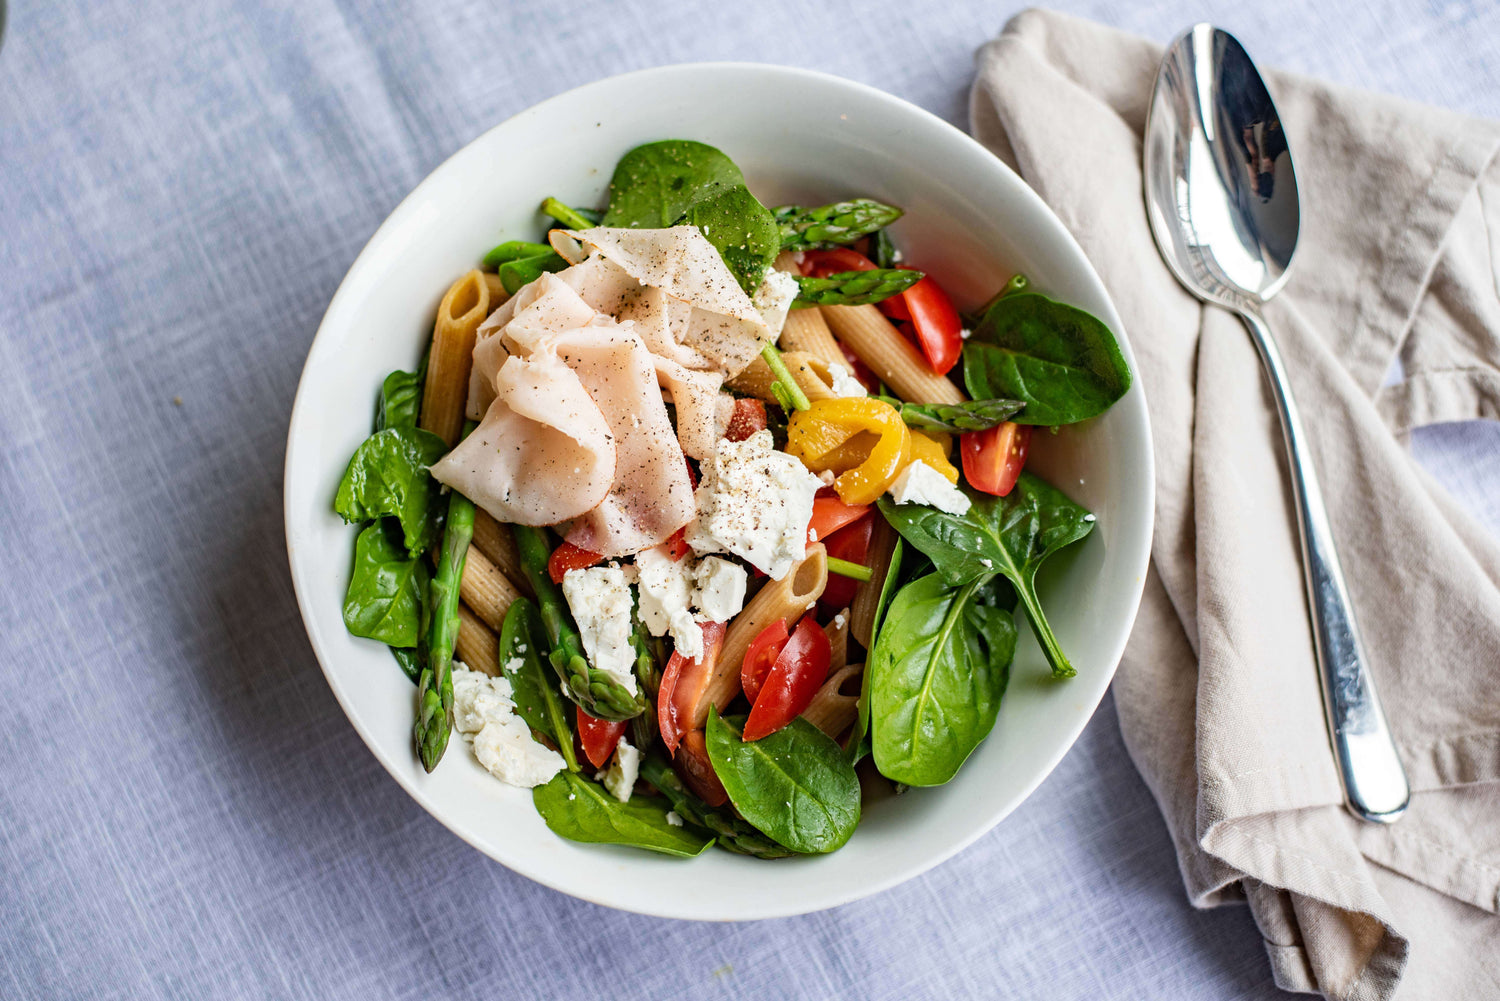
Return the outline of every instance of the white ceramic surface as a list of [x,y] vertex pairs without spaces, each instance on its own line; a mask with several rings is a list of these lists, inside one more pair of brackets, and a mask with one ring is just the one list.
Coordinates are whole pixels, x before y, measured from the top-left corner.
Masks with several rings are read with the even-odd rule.
[[548,194],[578,205],[602,204],[610,172],[621,153],[644,141],[686,137],[717,145],[740,164],[752,189],[766,204],[868,195],[906,208],[893,233],[910,261],[935,273],[963,309],[979,303],[1019,269],[1037,289],[1092,311],[1109,322],[1133,366],[1131,347],[1099,279],[1061,223],[1017,176],[963,133],[921,109],[867,86],[809,71],[750,64],[693,64],[640,71],[599,81],[550,99],[489,130],[432,172],[380,227],[341,283],[310,350],[293,410],[286,457],[285,513],[292,578],[310,639],[335,695],[362,738],[395,779],[435,817],[469,843],[514,870],[553,888],[600,904],[667,917],[721,920],[785,916],[843,904],[907,880],[961,850],[1008,814],[1044,779],[1079,735],[1111,680],[1135,615],[1146,570],[1153,517],[1152,460],[1146,405],[1139,382],[1108,414],[1084,426],[1034,438],[1032,467],[1098,514],[1098,528],[1084,544],[1055,558],[1041,573],[1042,600],[1079,676],[1055,683],[1026,625],[996,729],[949,785],[866,802],[863,821],[850,843],[833,855],[764,862],[714,850],[686,862],[625,848],[573,844],[551,835],[533,809],[529,792],[502,786],[481,769],[456,736],[440,769],[425,775],[411,749],[413,690],[382,645],[347,634],[340,613],[355,533],[332,512],[331,501],[350,453],[367,436],[379,381],[390,369],[415,367],[444,288],[501,239],[539,239],[545,226],[535,207]]

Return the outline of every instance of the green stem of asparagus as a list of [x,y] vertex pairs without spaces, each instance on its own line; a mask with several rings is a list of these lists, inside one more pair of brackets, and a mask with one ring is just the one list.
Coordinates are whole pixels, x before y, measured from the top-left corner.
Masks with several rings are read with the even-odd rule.
[[805,410],[809,408],[810,402],[791,374],[774,343],[767,343],[763,348],[761,354],[777,380],[773,385],[773,393],[778,385],[781,391],[776,393],[777,399],[795,410]]
[[873,577],[870,567],[833,557],[826,557],[827,572],[864,582],[868,582]]
[[541,210],[555,219],[569,229],[576,230],[582,230],[592,228],[593,224],[575,210],[554,197],[549,196],[541,203]]

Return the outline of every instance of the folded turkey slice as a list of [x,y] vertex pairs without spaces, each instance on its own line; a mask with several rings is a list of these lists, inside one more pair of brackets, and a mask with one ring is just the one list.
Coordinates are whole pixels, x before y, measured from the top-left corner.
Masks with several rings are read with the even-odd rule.
[[684,323],[671,325],[672,341],[695,352],[728,378],[740,373],[779,334],[750,298],[739,285],[716,249],[696,226],[681,226],[658,229],[611,228],[601,227],[577,231],[554,230],[548,235],[553,248],[572,264],[578,265],[591,255],[602,256],[640,284],[661,290],[666,296],[693,306]]
[[466,412],[469,419],[480,420],[496,397],[495,377],[512,353],[525,354],[550,337],[588,324],[595,317],[595,310],[578,295],[576,291],[553,274],[543,273],[540,277],[522,288],[489,316],[477,329]]

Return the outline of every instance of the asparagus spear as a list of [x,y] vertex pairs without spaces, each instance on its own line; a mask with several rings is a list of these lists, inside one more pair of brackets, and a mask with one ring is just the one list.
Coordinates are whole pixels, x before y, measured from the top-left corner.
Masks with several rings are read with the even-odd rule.
[[986,430],[1007,421],[1024,407],[1024,402],[1007,399],[993,399],[969,401],[959,404],[922,404],[908,403],[889,397],[879,397],[885,402],[896,408],[907,425],[918,430],[951,433]]
[[872,270],[841,272],[822,278],[797,276],[799,291],[793,307],[815,305],[859,305],[876,303],[903,292],[925,276],[921,272],[909,269],[874,269]]
[[631,720],[633,742],[637,748],[648,748],[658,735],[657,716],[654,703],[660,684],[660,669],[651,639],[641,618],[635,614],[632,636],[632,642],[636,652],[636,663],[635,672],[642,690],[646,696],[645,711]]
[[554,197],[549,196],[541,204],[542,211],[564,225],[568,229],[579,230],[591,228],[599,224],[598,213],[572,208]]
[[710,807],[690,792],[665,760],[656,752],[645,757],[640,769],[640,777],[646,779],[670,801],[673,809],[685,822],[704,829],[715,835],[720,846],[731,852],[767,859],[787,857],[795,853],[770,839],[752,826],[731,813]]
[[784,362],[779,351],[774,343],[767,343],[762,350],[761,355],[776,378],[771,387],[772,393],[782,410],[789,414],[794,410],[807,410],[810,406],[810,402]]
[[531,583],[551,645],[549,659],[570,699],[595,718],[616,721],[630,719],[644,712],[646,701],[643,692],[631,693],[605,673],[592,668],[585,654],[581,637],[559,588],[552,580],[548,571],[550,548],[543,530],[535,527],[516,525],[513,530],[521,562]]
[[873,234],[871,250],[869,257],[875,264],[877,268],[894,268],[901,260],[899,253],[886,229],[880,229]]
[[[459,624],[458,609],[460,584],[474,525],[475,505],[455,489],[450,492],[446,523],[438,564],[429,584],[431,619],[427,635],[427,660],[418,679],[418,704],[414,735],[416,746],[426,772],[432,772],[444,754],[451,733],[453,692],[452,679],[452,657]],[[464,435],[474,428],[473,422],[466,422]]]
[[901,209],[869,199],[856,199],[813,208],[782,206],[773,211],[781,232],[781,250],[799,251],[826,245],[848,244],[895,221],[903,214]]
[[964,316],[965,325],[971,327],[977,326],[984,316],[994,305],[1007,296],[1029,290],[1029,280],[1023,273],[1016,273],[1008,281],[995,295],[976,311]]

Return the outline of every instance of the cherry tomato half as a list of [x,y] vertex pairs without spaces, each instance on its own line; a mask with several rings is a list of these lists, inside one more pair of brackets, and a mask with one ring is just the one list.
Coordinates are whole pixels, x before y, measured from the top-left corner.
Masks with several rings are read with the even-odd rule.
[[824,630],[809,616],[804,616],[782,650],[760,690],[745,725],[742,737],[747,741],[757,740],[778,731],[804,710],[826,678],[831,659],[831,647]]
[[589,762],[597,768],[602,768],[614,752],[621,737],[626,733],[628,721],[611,722],[593,717],[580,707],[576,707],[576,721],[580,745]]
[[[829,557],[863,565],[867,565],[875,515],[874,511],[868,512],[824,539],[824,544]],[[860,582],[848,577],[830,573],[824,591],[819,600],[820,607],[827,615],[832,615],[851,605]]]
[[764,402],[758,399],[748,398],[737,398],[734,402],[734,409],[724,437],[733,442],[744,441],[757,432],[769,426]]
[[936,374],[946,374],[954,367],[962,348],[962,325],[959,315],[948,296],[929,274],[902,293],[901,297],[910,316],[918,345]]
[[837,247],[832,249],[808,251],[804,253],[801,267],[804,275],[814,277],[826,277],[830,275],[851,271],[873,270],[877,267],[867,256],[845,247]]
[[753,704],[781,651],[788,641],[790,635],[785,620],[779,619],[765,627],[753,640],[748,647],[741,669],[741,685],[747,699]]
[[571,570],[586,568],[600,563],[603,559],[602,555],[579,547],[569,542],[563,541],[552,553],[548,561],[548,569],[549,575],[554,583],[561,584],[567,572]]
[[869,505],[848,505],[831,493],[825,497],[820,493],[813,501],[813,511],[809,524],[808,543],[825,540],[846,525],[852,523],[870,511]]
[[728,795],[712,766],[706,747],[705,733],[703,729],[696,729],[684,733],[672,762],[673,768],[690,790],[711,807],[720,807],[728,801]]
[[685,539],[685,526],[676,530],[670,538],[664,544],[666,548],[666,553],[673,562],[678,562],[690,552],[691,548]]
[[985,431],[967,432],[961,436],[960,449],[965,477],[974,488],[999,496],[1006,496],[1013,488],[1024,465],[1033,428],[1029,425],[1019,425],[1012,422],[1007,422]]
[[689,660],[674,650],[663,673],[658,692],[658,723],[663,742],[674,755],[683,734],[689,730],[700,697],[713,677],[726,630],[725,623],[702,623],[704,655],[697,660]]

